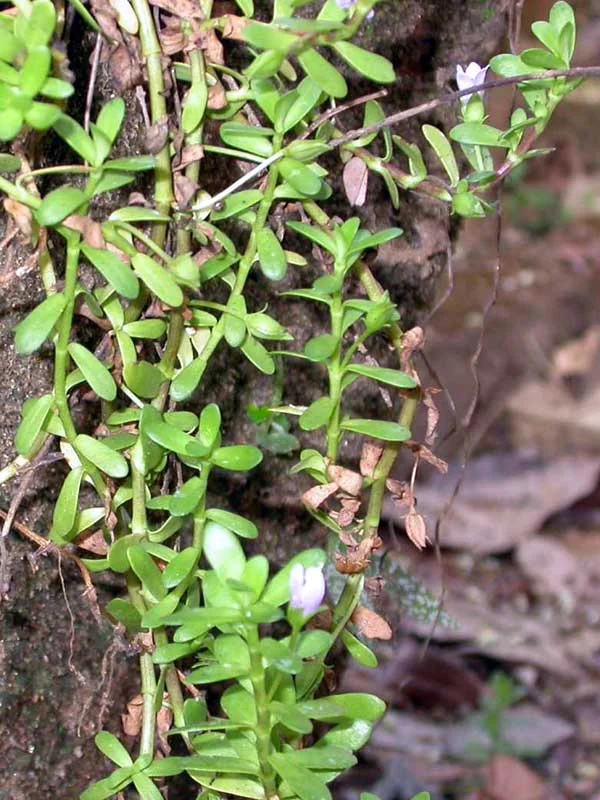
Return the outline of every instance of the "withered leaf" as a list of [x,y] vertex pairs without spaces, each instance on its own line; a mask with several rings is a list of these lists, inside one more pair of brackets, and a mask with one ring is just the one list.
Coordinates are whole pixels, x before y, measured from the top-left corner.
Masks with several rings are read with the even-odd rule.
[[208,63],[215,65],[224,65],[224,51],[223,46],[218,38],[214,29],[203,29],[200,34],[196,39],[197,44],[205,53]]
[[80,548],[97,555],[103,556],[107,555],[109,548],[107,543],[101,530],[83,533],[75,540],[75,544]]
[[419,458],[435,467],[441,474],[447,474],[448,470],[448,463],[434,454],[431,450],[423,445],[419,445],[417,451]]
[[137,736],[141,729],[143,713],[143,699],[142,695],[138,695],[128,702],[126,713],[121,715],[121,722],[124,733],[129,736]]
[[434,444],[437,438],[440,413],[433,397],[442,391],[434,386],[423,390],[422,395],[423,402],[427,410],[427,423],[426,428],[425,443],[430,446]]
[[338,514],[337,522],[343,528],[351,525],[361,505],[360,500],[345,498],[341,500],[342,508]]
[[343,183],[347,198],[350,204],[356,206],[363,206],[366,200],[369,173],[368,168],[363,160],[355,156],[350,159],[344,167],[343,174]]
[[156,717],[156,728],[157,736],[161,751],[167,756],[171,753],[171,748],[167,734],[171,727],[173,719],[173,714],[168,704],[168,694],[164,694],[163,703]]
[[212,110],[219,110],[225,108],[228,104],[224,87],[219,81],[210,87],[208,97],[208,108]]
[[367,440],[363,444],[360,461],[360,472],[365,477],[372,477],[383,452],[383,447]]
[[340,489],[351,495],[355,496],[359,494],[362,487],[363,479],[361,475],[353,471],[335,464],[331,464],[327,468],[328,475],[337,485]]
[[69,229],[77,231],[81,233],[85,242],[94,248],[106,248],[106,243],[103,236],[101,224],[97,222],[90,217],[85,215],[77,215],[73,214],[66,218],[62,224]]
[[403,333],[402,342],[402,353],[401,360],[403,370],[409,372],[412,376],[416,378],[415,372],[410,365],[410,361],[414,353],[423,347],[425,340],[425,334],[421,327],[417,326]]
[[222,23],[221,32],[224,37],[240,41],[245,41],[243,33],[245,27],[249,24],[250,20],[246,18],[231,14],[225,14],[220,17]]
[[193,0],[150,0],[150,4],[158,7],[179,18],[187,20],[191,20],[195,18],[203,19],[205,15],[200,5],[193,2]]
[[338,491],[338,484],[334,482],[315,486],[305,492],[302,496],[303,503],[309,508],[316,510],[330,497]]
[[365,607],[358,606],[351,617],[352,622],[364,636],[370,639],[390,640],[393,634],[389,623],[382,617],[375,612]]
[[178,165],[176,166],[174,171],[180,171],[186,168],[190,164],[201,160],[204,156],[204,150],[201,144],[197,144],[195,145],[190,145],[183,148],[181,155],[181,159]]
[[7,196],[3,201],[5,211],[12,217],[19,230],[28,241],[31,241],[33,220],[31,209],[27,206],[16,201]]
[[343,574],[357,574],[367,569],[370,563],[370,553],[382,545],[382,540],[377,536],[364,538],[356,547],[349,547],[346,555],[336,554],[336,567],[337,571]]
[[169,134],[168,123],[166,119],[163,119],[148,128],[146,132],[145,141],[146,148],[149,154],[156,155],[164,148],[167,143]]
[[408,536],[418,549],[422,549],[427,546],[428,540],[426,526],[423,516],[413,509],[411,509],[405,519],[405,528]]
[[174,177],[174,189],[176,201],[180,209],[181,208],[187,208],[193,198],[198,190],[198,185],[180,173],[176,173]]

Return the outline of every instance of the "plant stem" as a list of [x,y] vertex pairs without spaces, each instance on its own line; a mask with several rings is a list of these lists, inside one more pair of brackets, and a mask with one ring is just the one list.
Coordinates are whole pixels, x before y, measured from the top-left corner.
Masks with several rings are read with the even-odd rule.
[[[132,0],[132,5],[139,22],[139,36],[147,68],[152,124],[157,125],[167,124],[166,90],[162,65],[162,51],[155,27],[151,10],[147,0]],[[157,161],[155,171],[155,188],[154,195],[156,207],[160,212],[168,214],[174,201],[171,165],[168,141],[157,155]],[[166,239],[167,229],[165,223],[156,223],[153,228],[153,240],[162,247]]]
[[267,800],[276,797],[276,788],[274,771],[269,759],[272,753],[271,732],[271,719],[268,705],[269,703],[265,685],[265,675],[259,647],[260,643],[257,625],[247,625],[246,633],[250,656],[250,678],[254,693],[254,698],[257,716],[256,734],[257,740],[256,744],[261,773],[261,779]]

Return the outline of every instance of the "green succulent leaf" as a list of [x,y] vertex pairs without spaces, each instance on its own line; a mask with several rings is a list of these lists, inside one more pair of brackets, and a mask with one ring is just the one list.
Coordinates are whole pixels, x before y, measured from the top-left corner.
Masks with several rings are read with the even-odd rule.
[[111,374],[104,364],[92,353],[79,343],[71,342],[68,347],[68,352],[81,371],[85,379],[94,392],[101,398],[107,401],[112,401],[116,398],[117,390],[116,384]]
[[246,558],[237,536],[228,529],[213,521],[209,521],[205,526],[204,535],[204,555],[221,580],[234,579],[238,580],[242,577],[246,563]]
[[34,213],[36,220],[41,226],[48,227],[57,225],[87,202],[87,197],[83,191],[74,187],[67,186],[63,186],[51,192],[44,197],[40,206]]
[[285,782],[296,796],[302,800],[331,800],[331,794],[324,781],[317,775],[305,767],[294,763],[286,759],[286,754],[275,753],[270,758],[271,764],[279,775]]
[[15,448],[18,454],[23,456],[27,456],[34,446],[39,435],[43,430],[49,414],[54,404],[54,400],[53,395],[49,394],[40,397],[31,399],[24,405],[22,420],[15,435]]
[[347,41],[341,41],[333,45],[334,49],[343,60],[356,71],[373,81],[377,83],[393,83],[396,78],[393,67],[390,61],[379,55],[359,47]]
[[122,478],[126,477],[129,471],[128,463],[124,457],[99,440],[85,434],[79,434],[73,442],[75,448],[82,456],[95,465],[103,472],[112,477],[117,478]]
[[440,160],[450,180],[451,185],[455,186],[458,184],[460,177],[458,166],[450,143],[444,133],[434,126],[430,125],[423,125],[422,130],[425,137],[433,149]]
[[371,419],[348,419],[342,422],[341,427],[343,430],[386,441],[395,442],[407,441],[411,435],[409,429],[395,422],[389,422]]
[[129,767],[133,765],[133,761],[125,748],[114,735],[106,731],[101,731],[96,735],[94,740],[97,748],[111,761],[121,767]]
[[347,83],[339,71],[316,50],[311,48],[300,54],[298,57],[299,62],[306,73],[325,93],[334,98],[342,98],[346,96],[348,91]]
[[316,430],[328,424],[330,418],[334,409],[334,401],[329,397],[321,397],[313,402],[302,414],[299,419],[299,424],[302,430],[307,431]]
[[414,378],[404,372],[398,370],[355,363],[357,364],[351,364],[346,368],[346,372],[359,375],[376,381],[385,384],[404,389],[414,389],[418,385]]
[[15,328],[15,347],[17,352],[22,355],[32,354],[48,338],[59,319],[66,304],[66,298],[61,292],[48,297],[39,305],[21,322]]
[[62,486],[54,509],[51,535],[59,537],[66,537],[75,525],[77,515],[80,489],[84,473],[84,469],[80,467],[71,471],[67,476]]
[[114,253],[106,249],[93,247],[84,243],[81,249],[85,256],[115,290],[120,295],[128,299],[135,299],[139,293],[139,282],[129,265],[125,263]]
[[261,463],[263,457],[261,452],[258,448],[248,445],[232,445],[218,448],[211,454],[211,460],[214,465],[223,469],[235,471],[249,471]]
[[170,273],[156,262],[156,261],[145,254],[137,253],[132,259],[132,264],[135,272],[145,285],[163,302],[168,306],[179,307],[183,302],[183,295],[182,291]]
[[287,272],[287,257],[275,233],[269,227],[264,227],[259,232],[257,236],[257,248],[259,264],[262,271],[266,278],[273,281],[279,281],[283,279]]
[[229,511],[213,508],[209,508],[206,512],[206,518],[215,522],[226,528],[242,538],[253,539],[258,536],[258,530],[255,524],[249,520],[239,515]]

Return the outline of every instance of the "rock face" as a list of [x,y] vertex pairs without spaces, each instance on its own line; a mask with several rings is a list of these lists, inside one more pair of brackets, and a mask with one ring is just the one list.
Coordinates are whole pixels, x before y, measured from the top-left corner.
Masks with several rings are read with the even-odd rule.
[[[0,760],[5,766],[3,791],[11,800],[74,799],[92,778],[102,776],[107,766],[91,744],[91,734],[102,715],[114,729],[127,698],[135,694],[136,661],[124,644],[115,644],[108,627],[100,627],[93,617],[78,572],[63,559],[61,564],[54,555],[32,558],[35,547],[13,532],[7,543],[11,583],[0,624]],[[399,80],[384,103],[389,110],[408,107],[437,94],[450,84],[457,63],[484,62],[498,46],[505,24],[502,2],[494,0],[402,0],[392,0],[377,7],[375,20],[361,36],[362,41],[393,61]],[[405,195],[396,213],[375,180],[363,213],[366,223],[378,228],[398,224],[406,234],[396,245],[384,248],[375,267],[376,276],[401,305],[405,324],[412,324],[431,301],[436,278],[443,268],[451,234],[446,208]],[[14,356],[11,329],[43,295],[30,252],[16,237],[0,251],[0,348],[4,375],[0,387],[0,468],[14,457],[12,441],[24,400],[49,390],[51,371],[50,351],[25,359]],[[212,485],[215,494],[227,496],[227,503],[256,520],[262,531],[261,547],[279,561],[318,535],[298,504],[299,488],[285,477],[290,460],[269,456],[256,476]],[[228,441],[252,440],[255,434],[245,412],[249,403],[269,402],[271,389],[241,362],[224,353],[213,365],[202,403],[215,399],[222,405]],[[46,533],[62,472],[60,464],[39,472],[26,493],[17,518],[42,536]],[[300,342],[322,331],[323,320],[314,309],[284,307],[277,301],[271,303],[272,312],[286,321]],[[320,389],[313,369],[288,367],[289,402],[309,403]],[[377,392],[353,395],[351,404],[368,416],[384,410]],[[451,122],[453,112],[448,108],[441,116],[407,125],[404,136],[413,136],[423,121]],[[80,42],[71,44],[73,61],[87,69]],[[0,489],[0,503],[7,508],[14,485]],[[252,290],[258,303],[264,296],[260,285]],[[107,600],[109,592],[99,593],[100,606]],[[112,657],[102,660],[112,640]],[[44,163],[52,163],[52,152],[44,153]],[[224,355],[229,359],[224,381]],[[138,113],[132,96],[132,113]]]

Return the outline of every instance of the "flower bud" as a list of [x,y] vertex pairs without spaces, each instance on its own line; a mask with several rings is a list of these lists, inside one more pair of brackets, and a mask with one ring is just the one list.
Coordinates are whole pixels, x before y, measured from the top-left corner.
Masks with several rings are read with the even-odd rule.
[[300,564],[295,564],[290,573],[290,591],[291,595],[290,608],[301,612],[305,618],[313,616],[321,605],[324,598],[326,589],[324,576],[320,567],[310,567],[306,568]]

